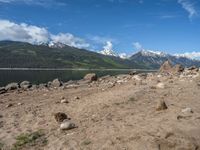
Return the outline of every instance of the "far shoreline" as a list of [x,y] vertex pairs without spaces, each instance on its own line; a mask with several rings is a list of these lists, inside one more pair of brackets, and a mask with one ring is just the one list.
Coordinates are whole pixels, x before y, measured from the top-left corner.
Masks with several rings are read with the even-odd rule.
[[1,71],[7,70],[8,71],[16,70],[17,71],[71,71],[69,70],[74,71],[136,71],[151,72],[155,72],[159,70],[153,69],[95,69],[79,68],[0,68]]

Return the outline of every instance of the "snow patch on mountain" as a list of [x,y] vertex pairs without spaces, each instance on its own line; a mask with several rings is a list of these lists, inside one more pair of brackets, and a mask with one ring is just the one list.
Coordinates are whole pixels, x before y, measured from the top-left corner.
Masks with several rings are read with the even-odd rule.
[[165,53],[160,51],[144,50],[144,49],[140,51],[139,52],[144,56],[156,57],[160,56],[158,57],[166,57],[168,54]]
[[101,51],[99,52],[104,55],[114,56],[118,56],[113,49],[113,45],[111,41],[107,41],[105,46],[102,48],[105,48]]

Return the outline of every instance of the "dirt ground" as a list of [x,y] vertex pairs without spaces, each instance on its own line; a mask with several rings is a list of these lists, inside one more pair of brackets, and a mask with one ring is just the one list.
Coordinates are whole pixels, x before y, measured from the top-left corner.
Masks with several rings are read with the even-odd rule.
[[[38,140],[33,144],[26,144],[14,149],[31,150],[200,150],[200,82],[199,71],[194,75],[163,75],[149,73],[146,78],[141,75],[128,75],[108,76],[91,83],[86,83],[56,88],[48,88],[36,89],[25,91],[18,90],[0,95],[0,149],[4,150],[8,150],[12,149],[16,142],[16,138],[23,133],[31,133],[42,130],[47,141],[45,144],[40,145]],[[72,122],[76,124],[77,128],[64,131],[60,129],[60,125],[55,121],[54,114],[58,112],[62,112],[66,114],[70,117]],[[159,101],[163,100],[166,104],[168,109],[157,111],[156,108]],[[59,103],[63,98],[69,101],[69,103]]]

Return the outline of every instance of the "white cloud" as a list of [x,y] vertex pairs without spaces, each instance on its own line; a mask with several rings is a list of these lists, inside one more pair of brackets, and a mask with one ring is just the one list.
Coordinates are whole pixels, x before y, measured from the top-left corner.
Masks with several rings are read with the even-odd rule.
[[134,42],[133,45],[135,49],[140,50],[142,49],[142,45],[138,42]]
[[34,44],[46,43],[50,41],[55,42],[59,42],[71,46],[79,48],[85,48],[90,46],[84,39],[77,37],[69,33],[60,33],[57,35],[52,34],[46,29],[45,28],[36,26],[30,25],[23,23],[19,24],[12,22],[8,20],[0,20],[0,40],[6,40],[17,41],[26,42]]
[[88,35],[88,37],[87,38],[93,42],[99,44],[106,44],[107,41],[114,42],[118,41],[117,40],[109,37],[103,36],[94,36]]
[[6,4],[11,3],[22,3],[28,5],[36,5],[44,7],[52,7],[53,5],[53,7],[57,6],[55,7],[60,6],[66,6],[67,4],[66,2],[62,2],[57,0],[0,0],[0,4],[3,3],[8,3]]
[[112,50],[113,49],[113,45],[111,41],[107,41],[105,46],[103,47],[105,51],[106,50]]
[[9,3],[15,1],[13,0],[0,0],[0,3]]
[[123,59],[127,59],[131,56],[129,56],[125,53],[121,53],[120,52],[119,57]]
[[53,42],[58,43],[58,42],[71,46],[81,48],[86,48],[90,46],[89,44],[85,42],[86,41],[80,38],[76,37],[73,35],[69,33],[60,33],[57,35],[51,35],[51,38]]
[[178,3],[182,5],[182,8],[186,10],[189,14],[189,17],[190,19],[194,16],[198,15],[197,11],[194,6],[192,2],[189,0],[178,0]]
[[175,56],[179,56],[184,57],[195,59],[196,58],[200,58],[200,52],[185,52],[187,53],[179,54],[175,54]]
[[49,39],[49,35],[48,31],[44,28],[41,28],[36,26],[28,25],[24,23],[21,24],[17,24],[13,22],[11,22],[7,20],[0,20],[0,40],[8,40],[19,41],[33,43],[43,43],[48,41]]

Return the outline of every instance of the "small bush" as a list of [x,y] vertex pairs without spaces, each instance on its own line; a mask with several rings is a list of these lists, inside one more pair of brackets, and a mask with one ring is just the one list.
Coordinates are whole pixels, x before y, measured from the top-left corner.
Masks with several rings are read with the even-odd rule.
[[13,146],[12,150],[19,150],[25,148],[23,147],[32,146],[37,146],[35,145],[43,146],[47,144],[47,139],[45,138],[45,134],[40,130],[41,131],[37,131],[32,133],[26,133],[20,134],[20,135],[16,137],[16,142]]
[[92,143],[91,142],[90,140],[86,140],[85,141],[84,140],[82,144],[84,145],[88,145]]
[[3,150],[4,145],[1,141],[0,144],[0,150]]

